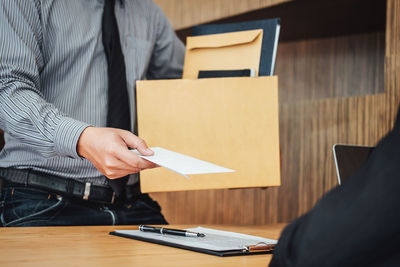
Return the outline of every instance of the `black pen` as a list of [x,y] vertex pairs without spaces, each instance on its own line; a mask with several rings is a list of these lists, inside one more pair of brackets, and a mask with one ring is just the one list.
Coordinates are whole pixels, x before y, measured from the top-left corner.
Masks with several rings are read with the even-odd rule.
[[173,235],[189,237],[205,237],[205,234],[201,233],[199,233],[183,230],[166,228],[162,227],[155,227],[143,225],[140,225],[139,228],[140,231],[147,232],[159,233],[160,234]]

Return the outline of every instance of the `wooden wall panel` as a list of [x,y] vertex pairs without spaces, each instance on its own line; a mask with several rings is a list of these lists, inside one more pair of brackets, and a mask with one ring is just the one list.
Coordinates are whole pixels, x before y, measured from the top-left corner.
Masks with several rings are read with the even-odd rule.
[[388,115],[388,119],[393,119],[397,111],[397,108],[400,101],[400,0],[388,0],[387,5],[387,18],[386,41],[385,66],[385,90],[387,93],[387,101],[389,104]]
[[368,33],[315,39],[301,40],[294,42],[281,42],[279,45],[275,72],[279,77],[280,103],[303,101],[313,99],[318,99],[353,96],[380,93],[384,93],[384,62],[385,54],[384,50],[385,40],[385,34],[382,32]]
[[226,17],[257,9],[271,6],[291,1],[293,0],[154,0],[163,10],[175,29],[180,29]]
[[399,40],[400,32],[399,14],[399,0],[389,0],[387,4],[387,30],[386,35],[382,32],[355,33],[321,38],[297,39],[293,41],[281,42],[278,51],[276,72],[279,76],[280,104],[280,131],[282,162],[282,187],[262,189],[219,190],[152,194],[160,203],[169,223],[192,223],[259,224],[281,222],[287,222],[309,210],[322,195],[336,185],[337,181],[331,146],[335,143],[348,143],[364,145],[373,145],[388,132],[392,125],[399,101],[399,75],[400,71]]
[[396,55],[400,54],[400,12],[399,14],[400,6],[400,1],[396,0],[388,0],[387,7],[387,18],[386,41],[386,54],[387,56]]
[[[362,33],[375,32],[384,32],[386,27],[386,0],[337,0],[333,1],[329,0],[304,0],[300,1],[289,1],[278,5],[270,6],[213,21],[210,23],[228,23],[253,20],[258,20],[277,17],[281,19],[281,23],[280,42],[337,36]],[[178,36],[184,41],[187,35],[191,35],[191,26],[196,25],[195,23],[177,31]],[[214,12],[211,7],[207,7],[212,1],[205,1],[205,5],[201,4],[203,9],[209,9],[210,15]],[[188,7],[187,13],[196,12],[196,9],[192,10]],[[179,20],[179,16],[177,17],[171,16],[172,21]]]

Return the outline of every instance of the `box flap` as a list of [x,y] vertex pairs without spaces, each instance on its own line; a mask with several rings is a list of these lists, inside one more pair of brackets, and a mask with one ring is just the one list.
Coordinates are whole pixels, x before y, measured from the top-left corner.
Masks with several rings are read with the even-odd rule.
[[250,43],[254,41],[264,30],[260,29],[258,30],[254,30],[235,32],[219,34],[206,35],[204,36],[188,37],[187,40],[186,49],[191,50],[201,48],[211,48],[224,47],[243,44]]

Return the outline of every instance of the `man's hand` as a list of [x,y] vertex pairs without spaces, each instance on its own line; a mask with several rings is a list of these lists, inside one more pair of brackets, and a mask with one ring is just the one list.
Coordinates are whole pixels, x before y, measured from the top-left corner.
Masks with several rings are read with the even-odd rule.
[[91,161],[98,170],[110,179],[114,179],[126,176],[126,175],[139,172],[145,169],[157,167],[157,165],[151,162],[138,157],[134,152],[129,150],[128,148],[135,148],[143,155],[149,156],[154,154],[154,152],[148,148],[144,140],[140,138],[128,131],[112,128],[107,128],[87,127],[82,133],[79,139],[77,147],[77,151],[79,155]]

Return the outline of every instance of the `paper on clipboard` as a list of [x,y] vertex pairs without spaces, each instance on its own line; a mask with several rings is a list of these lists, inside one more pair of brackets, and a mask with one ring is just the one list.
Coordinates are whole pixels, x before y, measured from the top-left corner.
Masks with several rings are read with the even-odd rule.
[[212,173],[216,173],[235,172],[235,170],[230,169],[226,168],[204,161],[182,154],[158,147],[152,147],[151,150],[154,151],[154,155],[150,156],[144,156],[140,154],[137,150],[133,150],[138,156],[154,163],[177,173],[189,179],[188,175],[201,174]]
[[[256,253],[264,253],[272,250],[277,243],[277,240],[250,235],[227,231],[223,231],[219,230],[202,227],[185,229],[186,230],[205,234],[205,237],[198,238],[192,237],[186,237],[171,235],[165,235],[157,233],[145,232],[138,230],[116,230],[110,234],[150,242],[185,249],[221,256],[238,255],[242,255]],[[264,251],[255,251],[249,250],[249,247],[257,246],[259,244],[267,245],[271,249]]]

